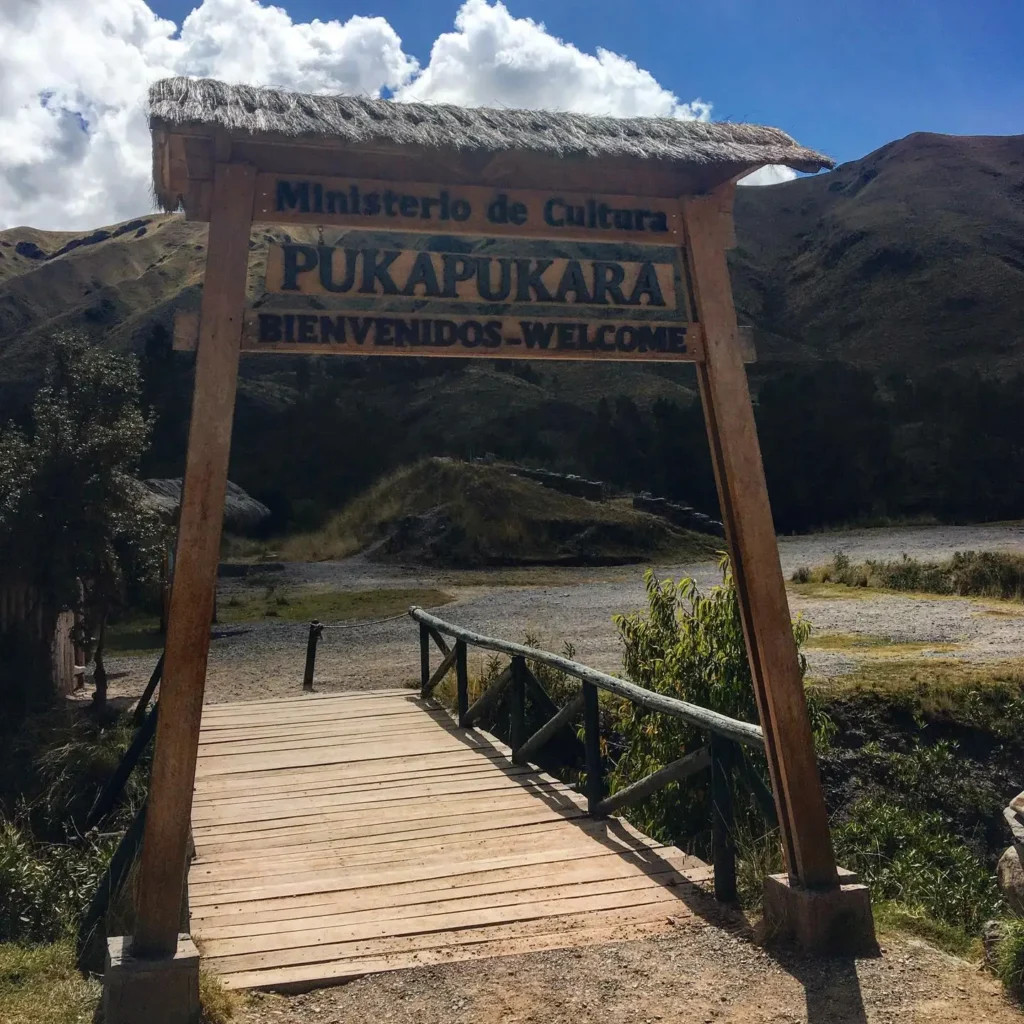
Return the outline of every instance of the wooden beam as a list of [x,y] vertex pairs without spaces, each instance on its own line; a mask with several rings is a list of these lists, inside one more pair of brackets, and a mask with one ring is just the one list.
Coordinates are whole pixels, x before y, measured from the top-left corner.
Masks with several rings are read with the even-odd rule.
[[441,663],[427,683],[422,689],[421,696],[424,699],[428,698],[436,687],[452,668],[455,664],[456,653],[454,649],[446,654]]
[[698,378],[748,653],[790,876],[794,883],[807,888],[835,888],[839,884],[787,600],[748,385],[738,341],[736,319],[725,252],[732,238],[725,193],[682,199],[686,246],[698,315],[705,334],[705,362],[698,365]]
[[558,732],[569,724],[582,710],[584,702],[582,690],[559,710],[515,751],[512,759],[515,764],[525,764],[533,754],[542,749],[549,740]]
[[512,681],[512,670],[510,664],[498,677],[494,682],[490,683],[480,696],[468,709],[465,716],[465,728],[472,728],[487,713],[496,705],[505,689]]
[[221,535],[246,286],[255,175],[249,165],[216,165],[208,253],[202,300],[201,327],[177,545],[177,560],[172,590],[156,743],[141,864],[134,948],[138,956],[168,956],[176,949],[203,698]]
[[600,801],[595,810],[596,814],[603,816],[611,815],[623,807],[639,802],[671,783],[679,781],[708,768],[711,763],[709,747],[705,746],[663,767]]

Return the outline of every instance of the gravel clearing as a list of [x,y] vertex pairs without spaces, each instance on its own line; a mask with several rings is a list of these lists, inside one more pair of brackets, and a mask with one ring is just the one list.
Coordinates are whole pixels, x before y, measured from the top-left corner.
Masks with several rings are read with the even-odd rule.
[[[857,961],[802,959],[765,951],[752,943],[744,921],[732,918],[723,929],[699,920],[680,922],[667,937],[410,970],[368,977],[347,985],[291,997],[262,994],[246,996],[240,1024],[361,1024],[365,1022],[415,1022],[419,1024],[583,1024],[609,1021],[640,1022],[863,1024],[1007,1024],[1024,1020],[992,977],[919,941],[884,936],[882,957]],[[264,585],[344,587],[440,587],[455,598],[440,614],[484,633],[520,640],[527,631],[555,650],[571,640],[581,662],[616,672],[622,663],[611,615],[643,605],[642,567],[458,573],[384,566],[360,557],[336,563],[289,564],[274,572],[221,579],[221,601],[239,588]],[[1024,613],[994,602],[883,595],[871,598],[809,598],[790,594],[791,610],[804,613],[820,631],[881,635],[898,642],[960,645],[952,656],[981,660],[1020,656]],[[300,693],[307,625],[268,622],[225,628],[212,643],[206,700],[221,702]],[[781,560],[787,577],[799,566],[822,564],[839,547],[853,559],[915,557],[934,560],[968,549],[1024,551],[1024,526],[1016,525],[872,530],[780,539]],[[316,687],[322,691],[414,684],[419,676],[417,627],[404,616],[391,621],[326,630],[317,660]],[[139,694],[156,657],[111,658],[112,696]],[[693,575],[704,587],[719,579],[714,564],[656,566],[659,577]],[[811,651],[812,672],[841,672],[853,663],[846,653]]]
[[[440,614],[482,633],[517,640],[530,632],[548,648],[560,651],[564,641],[573,643],[578,661],[611,672],[621,671],[621,653],[611,616],[643,606],[643,567],[474,571],[462,572],[390,566],[357,557],[339,562],[286,564],[275,571],[264,567],[246,577],[221,578],[220,601],[244,587],[316,585],[333,588],[440,587],[455,598]],[[790,594],[791,611],[804,613],[819,631],[885,636],[896,642],[959,645],[955,651],[937,653],[981,662],[1021,656],[1024,613],[989,601],[883,595],[872,598],[811,598]],[[288,695],[300,691],[308,626],[270,621],[222,628],[211,646],[206,699],[215,702]],[[880,529],[780,538],[780,554],[786,578],[798,567],[823,564],[840,548],[854,560],[899,558],[903,552],[921,559],[942,559],[959,550],[1024,550],[1024,523],[983,526]],[[366,689],[415,683],[419,675],[417,627],[404,616],[388,622],[339,624],[326,630],[318,652],[316,686],[323,691]],[[153,654],[108,659],[112,696],[140,694],[155,660]],[[856,661],[845,652],[808,651],[812,674],[835,675],[851,669]],[[692,575],[707,588],[720,579],[713,563],[655,566],[659,577]],[[471,671],[484,660],[480,652],[470,652]],[[914,656],[930,656],[927,648]]]

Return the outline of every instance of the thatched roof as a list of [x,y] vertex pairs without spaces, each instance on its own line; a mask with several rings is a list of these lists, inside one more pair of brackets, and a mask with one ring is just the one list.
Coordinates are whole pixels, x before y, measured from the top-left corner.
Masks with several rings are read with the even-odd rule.
[[[250,496],[238,485],[228,480],[224,511],[224,527],[231,531],[241,533],[256,529],[272,516],[270,509]],[[176,521],[181,498],[182,478],[168,479],[148,479],[141,482],[143,489],[141,499],[164,520],[171,523]]]
[[149,93],[150,128],[172,132],[192,126],[227,130],[233,136],[331,140],[352,145],[389,143],[442,151],[529,152],[561,157],[618,157],[665,162],[683,169],[719,165],[752,169],[776,163],[809,173],[834,166],[828,157],[801,146],[779,129],[746,124],[718,123],[649,117],[624,118],[545,111],[459,107],[445,104],[402,103],[356,96],[298,94],[275,89],[179,77],[156,81]]

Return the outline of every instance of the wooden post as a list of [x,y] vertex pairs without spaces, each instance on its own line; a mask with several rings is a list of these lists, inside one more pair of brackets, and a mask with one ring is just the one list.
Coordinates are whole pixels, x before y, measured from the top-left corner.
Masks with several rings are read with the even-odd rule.
[[420,626],[420,653],[421,685],[420,690],[422,699],[426,698],[428,691],[428,686],[431,674],[430,669],[430,637],[428,627],[421,623]]
[[215,171],[191,419],[180,515],[158,722],[141,861],[136,924],[132,954],[156,959],[173,955],[177,944],[197,752],[218,564],[245,299],[255,176],[250,165],[217,163]]
[[734,903],[737,898],[736,863],[733,798],[731,787],[733,743],[712,733],[710,740],[711,771],[712,857],[713,861],[715,898],[721,902]]
[[814,748],[749,391],[737,335],[736,318],[725,252],[732,244],[732,202],[734,187],[730,185],[709,196],[684,198],[682,206],[687,258],[693,286],[697,316],[704,330],[705,360],[696,367],[751,669],[791,883],[808,889],[836,889],[839,883]]
[[317,645],[323,631],[323,625],[317,620],[313,620],[310,624],[304,670],[303,691],[312,692],[314,688],[313,684],[314,680],[315,664]]
[[514,754],[526,739],[525,730],[525,712],[526,680],[527,670],[524,658],[517,656],[512,658],[511,666],[512,676],[511,686],[509,690],[510,725],[510,735],[509,744]]
[[584,736],[586,772],[586,795],[588,803],[588,810],[591,815],[596,815],[598,806],[604,795],[600,738],[599,691],[595,685],[584,681],[582,685],[583,702]]
[[465,727],[469,704],[467,654],[467,646],[465,641],[457,640],[456,645],[457,711],[459,727]]

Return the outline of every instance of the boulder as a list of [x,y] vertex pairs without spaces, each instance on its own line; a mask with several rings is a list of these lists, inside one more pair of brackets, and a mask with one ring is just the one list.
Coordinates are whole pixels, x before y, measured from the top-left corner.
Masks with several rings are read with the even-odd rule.
[[1021,858],[1024,847],[1020,844],[1014,844],[1003,853],[997,865],[997,883],[1010,910],[1018,916],[1024,917],[1024,865]]

